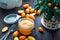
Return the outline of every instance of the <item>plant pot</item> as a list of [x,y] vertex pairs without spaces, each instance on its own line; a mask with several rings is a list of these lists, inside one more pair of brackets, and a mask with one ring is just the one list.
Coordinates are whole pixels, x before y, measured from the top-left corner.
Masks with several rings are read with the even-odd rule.
[[4,9],[11,9],[16,7],[20,7],[22,4],[22,0],[0,0],[0,7]]
[[51,20],[48,21],[45,16],[44,14],[42,18],[41,17],[41,22],[44,27],[51,30],[55,30],[60,28],[60,19],[58,20],[54,19],[54,16],[52,16]]

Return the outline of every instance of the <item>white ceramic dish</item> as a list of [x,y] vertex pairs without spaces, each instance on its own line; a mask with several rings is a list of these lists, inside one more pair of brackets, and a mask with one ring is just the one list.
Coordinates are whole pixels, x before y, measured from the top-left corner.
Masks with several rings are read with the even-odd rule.
[[44,24],[44,18],[42,16],[41,21],[42,25],[46,28],[50,30],[55,30],[60,28],[60,24],[58,27],[51,28],[53,27],[48,27],[48,26]]
[[20,16],[17,14],[10,14],[8,15],[4,18],[4,22],[8,24],[12,24],[16,22],[17,22],[17,20],[22,16]]

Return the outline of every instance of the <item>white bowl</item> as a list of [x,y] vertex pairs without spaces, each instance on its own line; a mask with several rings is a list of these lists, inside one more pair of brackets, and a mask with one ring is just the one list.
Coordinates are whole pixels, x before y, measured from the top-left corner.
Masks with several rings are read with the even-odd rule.
[[44,24],[44,18],[42,16],[41,21],[42,25],[46,28],[50,30],[55,30],[60,28],[60,24],[58,27],[51,28],[53,27],[48,27],[48,26]]

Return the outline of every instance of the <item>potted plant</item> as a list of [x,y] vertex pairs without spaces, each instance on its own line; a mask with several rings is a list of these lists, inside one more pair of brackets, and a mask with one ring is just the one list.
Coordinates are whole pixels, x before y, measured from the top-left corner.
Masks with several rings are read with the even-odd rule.
[[20,7],[22,4],[22,0],[0,0],[0,7],[4,9],[11,9],[16,7]]
[[37,2],[35,4],[35,8],[37,11],[40,10],[41,14],[39,15],[43,14],[43,17],[41,18],[41,22],[45,28],[52,30],[54,30],[60,28],[60,0],[37,0]]

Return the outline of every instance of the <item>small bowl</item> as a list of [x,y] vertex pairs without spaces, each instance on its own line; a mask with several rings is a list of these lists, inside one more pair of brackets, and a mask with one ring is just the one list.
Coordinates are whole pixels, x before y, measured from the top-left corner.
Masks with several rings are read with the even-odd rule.
[[12,24],[16,22],[17,22],[17,20],[22,16],[20,16],[17,14],[10,14],[8,15],[4,18],[4,22],[8,24]]

